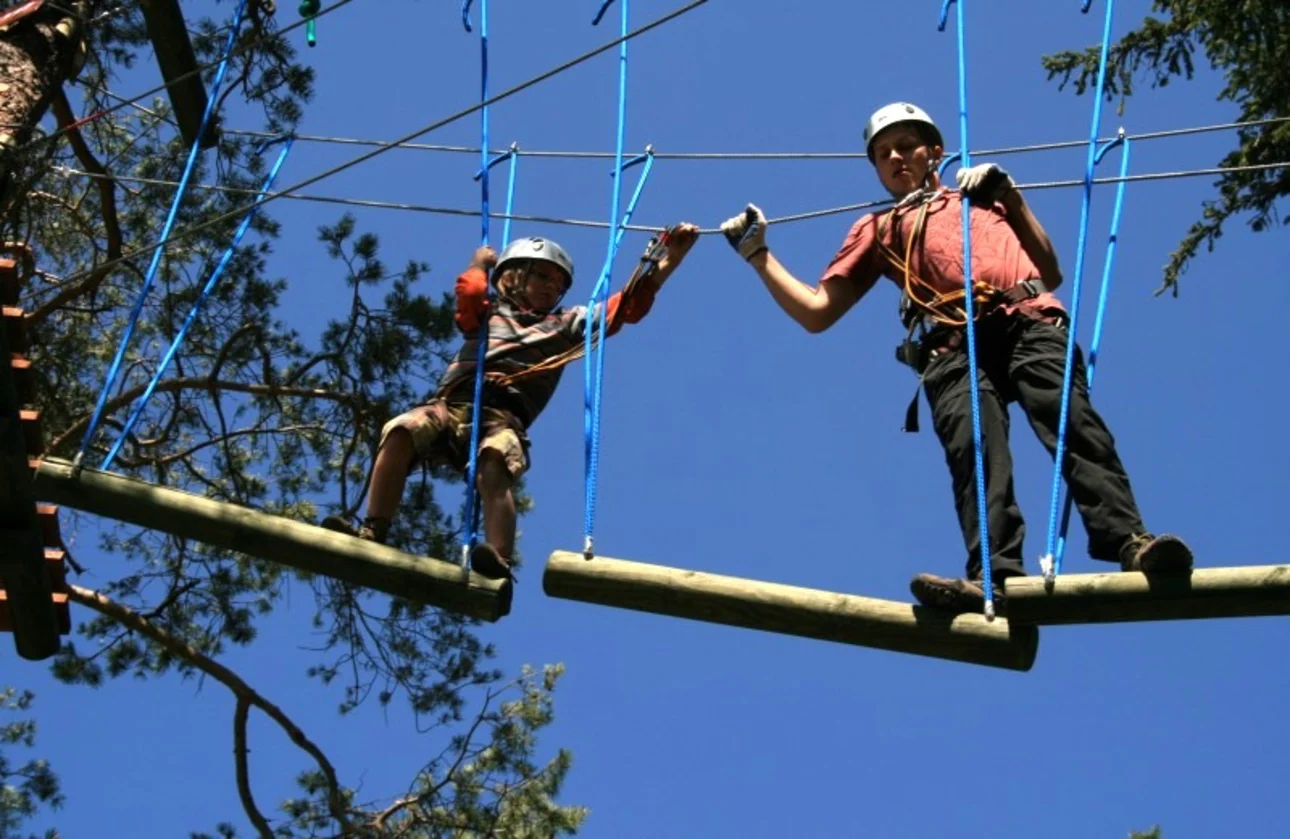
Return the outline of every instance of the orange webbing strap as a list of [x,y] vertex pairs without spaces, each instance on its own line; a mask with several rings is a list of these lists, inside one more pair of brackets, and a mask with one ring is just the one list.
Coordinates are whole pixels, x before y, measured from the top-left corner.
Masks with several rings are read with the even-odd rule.
[[[903,274],[903,286],[905,295],[910,301],[924,310],[934,322],[948,326],[964,326],[967,321],[965,309],[962,304],[966,296],[964,288],[942,293],[917,274],[912,267],[913,252],[917,242],[924,233],[929,206],[929,201],[922,201],[907,241],[903,256],[887,246],[883,240],[886,226],[894,222],[899,223],[895,217],[900,207],[894,208],[883,216],[879,223],[877,242],[880,251],[895,268]],[[993,287],[977,280],[974,284],[974,300],[982,304],[988,303],[999,291]],[[925,293],[921,298],[915,291],[916,287]]]

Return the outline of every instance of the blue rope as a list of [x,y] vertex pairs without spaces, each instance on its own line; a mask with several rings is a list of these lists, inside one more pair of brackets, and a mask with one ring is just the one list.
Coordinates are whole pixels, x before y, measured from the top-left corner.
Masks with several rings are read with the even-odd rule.
[[504,223],[502,245],[503,249],[509,244],[511,236],[511,227],[515,193],[516,173],[518,162],[518,145],[513,142],[507,154],[510,159],[508,170],[508,186],[506,206],[506,217]]
[[485,103],[481,108],[481,163],[484,167],[480,181],[481,185],[482,227],[482,245],[489,245],[491,222],[489,204],[489,193],[490,179],[487,165],[489,152],[489,107],[487,103],[489,96],[488,73],[488,0],[481,0],[480,13],[481,92],[481,102]]
[[[1099,355],[1105,315],[1124,197],[1127,184],[1125,180],[1129,170],[1130,144],[1122,130],[1118,139],[1108,142],[1098,153],[1096,162],[1100,162],[1107,152],[1118,145],[1122,146],[1119,177],[1104,266],[1092,340],[1086,372],[1087,392],[1092,394],[1096,365]],[[1060,573],[1071,514],[1072,499],[1067,489],[1054,559],[1054,573]]]
[[[1115,0],[1107,0],[1085,173],[1082,204],[1070,309],[1061,404],[1056,445],[1054,453],[1054,468],[1051,489],[1046,552],[1039,562],[1045,577],[1051,581],[1059,571],[1056,558],[1059,509],[1062,485],[1062,466],[1065,455],[1070,393],[1077,332],[1079,308],[1092,194],[1094,172],[1097,162],[1098,140],[1109,43]],[[1083,7],[1086,12],[1092,0]]]
[[[978,514],[979,541],[986,617],[993,620],[994,612],[990,541],[986,503],[986,491],[980,409],[980,401],[975,322],[974,287],[971,270],[971,204],[965,198],[961,201],[964,262],[963,266],[965,293],[964,298],[973,436],[974,463]],[[956,10],[959,98],[960,156],[964,169],[971,166],[968,133],[968,116],[964,22],[964,0],[958,0]],[[944,0],[939,26],[940,31],[944,30],[948,16],[948,6],[956,0]]]
[[[159,239],[163,243],[169,238],[198,156],[219,95],[230,56],[242,23],[247,0],[240,0],[231,25],[227,42],[208,95],[206,107]],[[79,467],[101,420],[108,397],[119,373],[125,355],[161,261],[165,246],[159,244],[155,249],[138,298],[105,381],[94,412],[88,425],[79,451],[74,464]]]
[[[464,519],[467,524],[467,531],[462,550],[462,566],[467,566],[470,552],[478,543],[482,503],[476,487],[478,467],[478,450],[481,434],[485,369],[489,335],[489,319],[495,306],[495,297],[488,283],[488,306],[478,330],[475,377],[471,417],[471,433],[467,469],[467,499]],[[481,168],[478,175],[481,185],[481,245],[488,246],[490,236],[489,183],[489,109],[486,103],[481,109]],[[480,11],[481,87],[481,102],[488,103],[488,0],[481,0]],[[469,33],[469,11],[471,0],[464,0],[462,13],[464,25]]]
[[504,162],[509,161],[507,201],[504,215],[505,219],[502,244],[503,250],[510,240],[511,220],[514,203],[515,190],[516,168],[518,160],[518,144],[513,142],[508,150],[487,161],[486,165],[475,173],[474,179],[478,181],[483,177],[485,172]]
[[[605,328],[604,307],[597,309],[597,303],[607,300],[609,279],[619,239],[618,232],[626,114],[628,46],[625,37],[628,31],[630,0],[621,0],[621,33],[624,38],[620,46],[619,67],[619,88],[614,176],[611,192],[610,228],[605,265],[590,298],[585,330],[584,367],[585,498],[584,521],[584,554],[590,558],[594,552],[593,536],[599,455],[599,438]],[[605,0],[593,24],[597,24],[613,0]],[[597,332],[601,353],[595,353],[593,349],[593,326]]]
[[147,403],[169,366],[174,356],[199,312],[218,282],[257,213],[259,205],[271,188],[293,145],[294,137],[286,137],[284,146],[258,194],[256,200],[237,229],[230,244],[225,251],[168,349],[144,392],[137,401],[121,432],[102,463],[101,468],[107,471],[141,416]]
[[615,0],[603,0],[602,4],[592,23],[594,25],[598,25],[607,11],[614,1]]

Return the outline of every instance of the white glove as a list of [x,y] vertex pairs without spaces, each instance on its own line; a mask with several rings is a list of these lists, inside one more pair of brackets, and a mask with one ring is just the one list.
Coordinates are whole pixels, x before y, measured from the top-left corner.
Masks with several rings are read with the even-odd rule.
[[999,201],[1016,186],[1009,174],[995,163],[987,163],[956,171],[956,178],[960,191],[972,202],[977,203],[992,204]]
[[767,220],[763,212],[753,204],[749,204],[742,213],[729,219],[721,225],[721,230],[732,247],[747,261],[760,253],[769,249],[766,243],[766,232]]

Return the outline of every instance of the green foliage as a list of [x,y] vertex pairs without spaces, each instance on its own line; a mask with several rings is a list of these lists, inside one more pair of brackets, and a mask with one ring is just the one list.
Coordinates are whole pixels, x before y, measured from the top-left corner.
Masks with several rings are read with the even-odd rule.
[[[57,809],[65,802],[58,777],[44,760],[32,759],[19,766],[12,765],[9,755],[10,748],[16,746],[29,749],[35,746],[36,724],[31,718],[0,724],[0,839],[25,839],[35,834],[23,834],[20,830],[24,822],[36,814],[42,804]],[[17,693],[12,687],[0,691],[0,711],[25,713],[29,711],[34,697],[30,692]],[[44,835],[49,839],[57,835],[51,830]]]
[[1162,832],[1160,826],[1154,826],[1146,831],[1131,831],[1129,839],[1162,839]]
[[[1145,77],[1152,88],[1167,86],[1173,79],[1192,79],[1198,61],[1207,61],[1226,81],[1218,98],[1235,103],[1239,107],[1238,121],[1258,121],[1290,115],[1290,6],[1282,0],[1154,0],[1153,10],[1164,17],[1148,16],[1139,27],[1109,47],[1105,95],[1110,99],[1119,98],[1121,103],[1134,93],[1134,79]],[[1190,227],[1165,266],[1163,287],[1177,294],[1179,278],[1203,245],[1211,252],[1228,221],[1235,216],[1246,215],[1251,228],[1258,232],[1283,222],[1277,204],[1290,193],[1290,170],[1286,167],[1224,174],[1217,180],[1218,198],[1205,202],[1200,218]],[[1290,121],[1243,128],[1237,132],[1238,145],[1218,162],[1222,168],[1290,162]],[[1057,78],[1062,89],[1069,85],[1080,95],[1096,84],[1099,46],[1079,51],[1062,52],[1042,59],[1050,79]]]
[[[317,231],[334,270],[303,276],[272,277],[266,268],[280,225],[261,212],[112,467],[151,482],[313,523],[330,510],[352,515],[364,507],[367,475],[385,420],[427,396],[457,344],[450,299],[424,282],[430,266],[417,258],[395,268],[383,262],[380,238],[348,215]],[[331,692],[341,715],[401,700],[414,712],[422,753],[441,753],[410,783],[416,800],[386,818],[404,836],[470,835],[474,832],[546,837],[574,830],[584,813],[554,803],[570,763],[563,750],[546,764],[537,759],[536,733],[549,722],[557,670],[525,674],[506,686],[490,663],[495,651],[477,637],[475,621],[247,557],[123,525],[96,521],[111,568],[95,568],[99,591],[202,656],[216,659],[234,647],[254,647],[268,617],[303,587],[314,605],[310,650],[299,669]],[[38,398],[51,455],[76,455],[152,253],[118,258],[158,240],[173,188],[130,178],[177,180],[187,155],[162,96],[137,108],[119,109],[78,129],[84,145],[36,138],[20,156],[14,180],[23,186],[0,211],[0,239],[30,245],[38,271],[25,282],[22,305],[31,315]],[[187,314],[238,222],[237,217],[208,226],[168,247],[101,426],[90,442],[85,462],[98,464]],[[313,70],[297,62],[296,50],[261,13],[245,28],[242,43],[259,42],[231,64],[223,102],[227,125],[258,119],[264,133],[292,130],[312,94]],[[70,686],[94,687],[116,677],[189,679],[202,674],[192,660],[101,615],[84,621],[52,665],[54,674]],[[119,10],[92,26],[89,58],[69,98],[76,115],[97,113],[117,103],[111,89],[150,47],[138,4],[92,3],[95,12]],[[283,804],[272,828],[280,836],[337,834],[342,819],[365,830],[392,801],[356,801],[341,765],[337,790],[319,770],[299,777],[300,797]],[[443,474],[410,487],[391,540],[406,552],[449,558],[460,528],[461,478]],[[276,149],[260,150],[261,135],[229,130],[201,157],[192,182],[255,191]],[[5,829],[62,798],[56,779],[38,760],[5,775]],[[193,187],[182,202],[176,229],[192,229],[246,204],[247,194]],[[217,58],[225,43],[227,4],[205,5],[216,17],[198,16],[185,4],[199,62]],[[307,333],[285,314],[304,301],[317,330]],[[250,810],[216,827],[210,836],[233,836]],[[33,725],[9,729],[12,744],[29,745]],[[98,166],[115,177],[102,181],[71,173]]]

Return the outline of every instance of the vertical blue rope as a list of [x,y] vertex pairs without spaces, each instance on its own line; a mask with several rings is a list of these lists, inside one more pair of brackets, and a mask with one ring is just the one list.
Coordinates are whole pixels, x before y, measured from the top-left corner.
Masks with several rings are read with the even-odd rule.
[[[488,306],[478,329],[475,376],[471,417],[471,433],[467,467],[466,506],[464,515],[467,531],[462,550],[462,567],[468,564],[470,551],[478,544],[480,515],[482,504],[476,487],[478,467],[478,450],[481,433],[482,404],[485,376],[485,365],[489,340],[489,320],[495,305],[491,282],[487,283]],[[485,104],[481,109],[481,172],[479,176],[481,187],[481,246],[489,245],[490,223],[489,196],[489,109]],[[488,98],[488,0],[481,0],[480,9],[481,91],[481,101],[486,102]],[[469,32],[469,0],[463,5],[463,19]]]
[[[489,189],[490,179],[488,167],[489,145],[489,107],[486,103],[481,109],[481,162],[483,169],[481,180],[482,227],[481,234],[481,244],[487,246],[490,242],[491,221],[489,203]],[[487,102],[489,89],[488,78],[488,0],[481,0],[480,9],[481,96],[481,102]]]
[[107,376],[75,461],[78,468],[99,425],[109,395],[119,372],[127,349],[156,275],[165,247],[164,243],[169,237],[201,149],[201,142],[206,133],[219,96],[229,59],[242,23],[247,0],[240,0],[231,25],[227,42],[208,95],[207,102],[198,131],[192,145],[170,209],[159,238],[160,243],[155,249],[143,285]]
[[272,186],[294,143],[294,137],[288,137],[283,148],[260,190],[254,203],[238,227],[230,244],[225,251],[175,337],[142,395],[138,399],[121,432],[102,463],[101,468],[107,471],[140,418],[148,402],[205,302],[215,287],[256,215],[260,204]]
[[[1117,144],[1122,146],[1119,177],[1100,289],[1094,328],[1086,372],[1087,391],[1091,396],[1103,329],[1105,312],[1107,304],[1124,198],[1127,184],[1126,179],[1129,167],[1130,141],[1121,133],[1120,138],[1107,144],[1098,155],[1098,160]],[[1054,560],[1055,573],[1059,573],[1064,554],[1071,513],[1072,500],[1068,487],[1066,494]]]
[[[589,302],[585,328],[584,395],[585,472],[584,554],[589,557],[595,552],[593,538],[599,454],[599,438],[607,307],[597,308],[597,303],[607,300],[610,274],[617,247],[626,113],[628,45],[629,0],[620,0],[620,32],[624,39],[620,45],[619,68],[619,89],[614,176],[611,194],[610,229],[605,268],[594,289]],[[592,327],[597,330],[600,352],[593,351]],[[612,0],[605,0],[594,22],[598,23]]]
[[[978,514],[979,541],[986,617],[993,620],[994,610],[990,540],[986,502],[986,491],[980,409],[980,397],[975,322],[974,286],[972,276],[971,243],[971,204],[965,197],[961,201],[964,262],[965,312],[973,438],[974,465]],[[971,167],[969,144],[964,13],[964,0],[958,0],[956,8],[959,96],[960,157],[963,168]],[[942,7],[940,27],[943,31],[947,17],[948,6],[956,0],[945,0]]]
[[1056,557],[1059,506],[1062,481],[1062,466],[1065,453],[1072,371],[1075,352],[1080,299],[1095,166],[1097,161],[1097,150],[1108,50],[1115,0],[1107,0],[1098,72],[1083,188],[1083,195],[1070,309],[1070,321],[1067,341],[1058,434],[1054,454],[1054,468],[1051,489],[1046,553],[1039,561],[1045,577],[1052,580],[1060,570]]
[[514,203],[516,178],[516,171],[518,164],[518,147],[516,143],[512,143],[508,153],[510,157],[508,172],[508,187],[502,243],[503,250],[509,244],[511,235],[512,216]]

